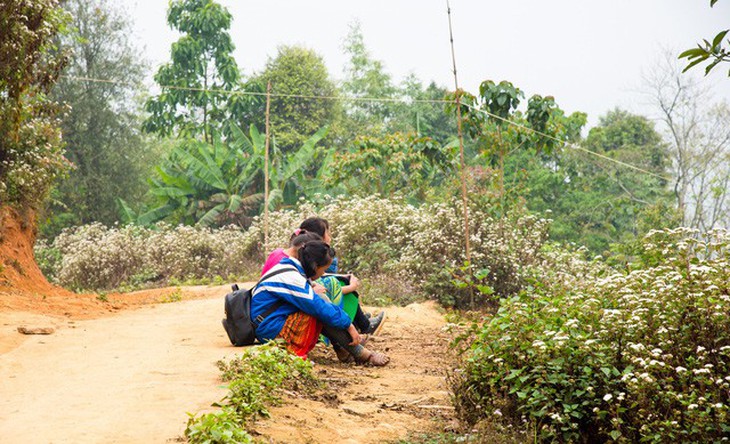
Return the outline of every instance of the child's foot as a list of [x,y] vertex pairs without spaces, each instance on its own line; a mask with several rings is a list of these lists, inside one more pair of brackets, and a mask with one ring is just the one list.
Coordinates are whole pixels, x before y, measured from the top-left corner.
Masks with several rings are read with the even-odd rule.
[[362,365],[381,366],[385,366],[390,362],[390,358],[384,354],[376,352],[368,351],[366,350],[360,357],[357,362],[358,364]]
[[387,312],[383,311],[376,316],[370,319],[370,325],[368,329],[365,333],[369,334],[372,336],[377,336],[381,329],[384,324]]

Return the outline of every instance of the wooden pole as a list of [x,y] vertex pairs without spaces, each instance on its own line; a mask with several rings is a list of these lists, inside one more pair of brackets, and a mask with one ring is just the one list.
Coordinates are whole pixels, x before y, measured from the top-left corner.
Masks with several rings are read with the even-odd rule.
[[[455,56],[453,34],[452,27],[451,12],[449,0],[446,0],[449,25],[449,33],[451,49],[453,73],[454,77],[456,96],[457,124],[460,154],[461,180],[463,207],[464,227],[465,253],[466,261],[471,265],[469,220],[467,191],[466,184],[466,174],[463,135],[461,108],[461,92],[459,88]],[[473,305],[473,291],[471,304]]]
[[265,180],[264,189],[265,198],[264,221],[264,248],[268,248],[269,222],[269,151],[270,129],[270,120],[269,118],[270,114],[271,82],[267,81],[266,99],[265,122],[265,163],[264,172]]

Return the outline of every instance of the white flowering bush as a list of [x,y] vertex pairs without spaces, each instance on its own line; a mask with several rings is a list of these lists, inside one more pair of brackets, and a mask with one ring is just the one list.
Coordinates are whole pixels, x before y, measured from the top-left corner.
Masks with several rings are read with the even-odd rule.
[[3,56],[0,73],[0,204],[13,206],[18,209],[40,207],[55,179],[64,174],[70,166],[63,156],[63,143],[58,114],[61,108],[47,97],[68,58],[65,50],[56,48],[57,34],[70,22],[71,16],[64,11],[57,0],[40,0],[32,2],[4,2],[0,12],[0,21],[3,25],[3,33],[0,39],[0,52]]
[[[305,218],[317,215],[329,221],[341,271],[373,278],[368,289],[375,302],[410,301],[425,295],[436,297],[446,306],[463,306],[470,292],[455,286],[453,280],[464,260],[462,209],[458,202],[414,207],[398,197],[386,198],[372,196],[361,198],[330,198],[318,207],[303,201],[295,208],[271,212],[268,223],[268,239],[264,239],[265,223],[262,216],[256,217],[247,232],[232,227],[212,230],[193,227],[160,225],[152,229],[136,227],[108,228],[95,224],[63,233],[51,245],[39,244],[36,255],[46,274],[62,285],[73,288],[104,289],[143,282],[245,274],[257,268],[274,248],[286,246],[293,231]],[[489,287],[491,300],[515,294],[535,275],[541,275],[553,268],[557,257],[544,248],[549,221],[520,213],[498,222],[477,208],[472,208],[470,215],[471,227],[472,268],[484,271],[477,285]]]
[[730,232],[715,231],[703,236],[686,229],[651,231],[643,241],[643,256],[633,271],[625,273],[595,269],[572,281],[564,276],[546,275],[541,285],[503,302],[497,314],[482,326],[466,357],[464,365],[454,376],[454,390],[457,408],[463,418],[472,423],[495,416],[512,423],[530,425],[541,442],[719,442],[730,437],[730,285]]
[[[342,271],[351,271],[363,276],[376,276],[383,282],[404,281],[419,294],[436,297],[446,306],[464,306],[470,293],[453,285],[454,275],[465,261],[463,236],[464,230],[461,204],[458,200],[448,204],[433,204],[417,207],[407,204],[402,198],[370,196],[353,198],[340,197],[327,200],[319,209],[308,203],[301,203],[298,208],[270,213],[268,245],[264,246],[263,251],[286,245],[292,232],[306,218],[315,215],[329,220],[333,239]],[[494,290],[495,298],[515,294],[545,264],[555,262],[543,253],[549,226],[548,220],[525,214],[515,214],[500,221],[495,220],[486,212],[476,207],[470,208],[471,255],[472,269],[485,270],[484,284]],[[263,246],[263,219],[259,216],[248,231]],[[387,286],[373,291],[387,290]]]
[[256,248],[250,234],[233,227],[212,230],[205,228],[181,226],[175,227],[163,225],[152,228],[129,226],[108,228],[96,223],[65,231],[49,245],[41,242],[36,245],[36,256],[44,273],[55,282],[67,288],[96,290],[117,288],[126,285],[138,285],[148,282],[166,282],[172,279],[178,280],[236,276],[243,276],[260,263],[257,257],[252,257]]

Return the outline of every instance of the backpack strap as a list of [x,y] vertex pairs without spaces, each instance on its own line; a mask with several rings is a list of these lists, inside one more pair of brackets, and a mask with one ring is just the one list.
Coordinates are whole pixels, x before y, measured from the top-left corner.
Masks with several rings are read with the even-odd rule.
[[[277,300],[263,313],[258,316],[254,319],[251,320],[255,327],[257,327],[272,313],[282,306],[286,302],[282,300]],[[264,281],[276,275],[286,272],[291,271],[299,271],[292,267],[287,267],[274,271],[263,277],[257,283],[251,290],[252,296],[254,291],[259,284]]]

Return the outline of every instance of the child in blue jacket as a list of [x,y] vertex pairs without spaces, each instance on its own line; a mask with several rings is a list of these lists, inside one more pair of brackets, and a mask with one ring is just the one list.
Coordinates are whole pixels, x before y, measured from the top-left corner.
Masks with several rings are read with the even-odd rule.
[[321,241],[305,243],[297,252],[297,257],[285,257],[267,273],[267,277],[280,270],[286,270],[273,276],[263,278],[253,292],[251,307],[251,318],[255,319],[267,312],[275,303],[279,304],[278,308],[266,316],[256,329],[257,339],[262,343],[279,337],[285,341],[289,350],[299,356],[306,357],[316,343],[321,332],[333,342],[352,355],[356,362],[380,366],[385,365],[390,361],[385,355],[368,350],[361,345],[361,337],[345,312],[338,306],[330,303],[315,293],[309,279],[319,279],[331,264],[335,254],[334,250],[327,244]]

